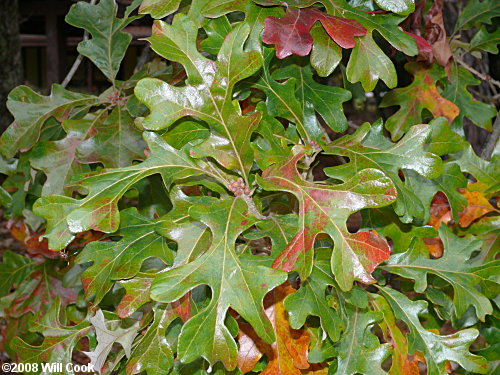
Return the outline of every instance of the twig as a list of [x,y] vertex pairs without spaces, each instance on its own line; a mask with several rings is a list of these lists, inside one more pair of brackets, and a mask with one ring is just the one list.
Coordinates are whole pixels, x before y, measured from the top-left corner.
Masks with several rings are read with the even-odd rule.
[[490,160],[496,145],[500,136],[500,111],[497,115],[493,125],[493,131],[489,134],[483,147],[483,150],[481,154],[481,157],[487,160]]
[[[61,84],[64,87],[66,87],[72,79],[74,75],[79,67],[83,59],[83,55],[79,54],[76,59],[65,78],[64,79]],[[83,39],[84,41],[88,40],[89,36],[89,31],[85,30],[83,35]],[[96,1],[97,0],[90,0],[90,5],[95,5]]]
[[490,76],[489,75],[485,75],[481,73],[469,65],[459,58],[455,56],[455,60],[466,69],[475,75],[483,80],[488,82],[500,88],[500,82],[495,80]]

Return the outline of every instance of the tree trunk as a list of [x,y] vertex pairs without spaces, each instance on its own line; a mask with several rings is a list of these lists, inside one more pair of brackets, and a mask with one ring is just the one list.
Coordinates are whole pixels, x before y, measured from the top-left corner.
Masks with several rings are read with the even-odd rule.
[[6,107],[7,95],[13,88],[22,83],[23,78],[21,50],[19,31],[19,11],[18,0],[2,0],[2,9],[0,12],[0,133],[4,131],[12,121],[12,117]]

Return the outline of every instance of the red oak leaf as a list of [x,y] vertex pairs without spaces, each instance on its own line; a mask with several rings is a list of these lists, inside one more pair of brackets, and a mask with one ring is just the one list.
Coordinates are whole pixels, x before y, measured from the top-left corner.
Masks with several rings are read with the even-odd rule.
[[390,252],[387,242],[373,232],[360,232],[352,234],[348,232],[346,222],[350,215],[364,208],[390,205],[396,198],[396,192],[390,179],[376,169],[364,169],[343,183],[335,185],[315,183],[303,180],[297,169],[297,163],[305,154],[305,149],[296,150],[295,155],[288,160],[266,169],[258,180],[259,184],[266,190],[280,190],[287,191],[295,195],[299,202],[299,230],[292,240],[274,262],[273,267],[287,271],[297,270],[303,279],[309,276],[312,265],[312,251],[316,237],[321,233],[327,233],[335,242],[332,258],[332,270],[342,290],[349,290],[354,279],[368,284],[375,281],[370,274],[378,264],[388,259]]
[[364,36],[367,30],[355,20],[347,19],[328,15],[316,9],[309,8],[305,9],[288,8],[286,14],[282,17],[266,17],[265,24],[262,40],[268,44],[275,44],[276,56],[281,59],[294,54],[301,56],[306,56],[312,49],[313,39],[309,32],[316,21],[320,21],[323,26],[332,39],[339,45],[344,48],[353,48],[355,45],[355,36]]

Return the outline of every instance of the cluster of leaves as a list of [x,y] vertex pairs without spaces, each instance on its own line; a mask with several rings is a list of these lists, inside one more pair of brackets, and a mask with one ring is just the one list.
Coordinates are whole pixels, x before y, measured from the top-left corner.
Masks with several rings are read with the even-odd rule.
[[[498,153],[489,162],[478,157],[463,135],[464,118],[491,132],[495,108],[475,100],[466,88],[480,82],[455,62],[454,55],[482,51],[497,52],[498,32],[489,27],[500,11],[497,0],[472,0],[458,16],[454,33],[474,27],[480,30],[469,43],[458,43],[452,48],[444,30],[441,0],[416,5],[413,0],[348,1],[344,0],[153,0],[133,1],[120,19],[114,0],[101,0],[96,6],[80,1],[72,7],[65,21],[91,34],[77,49],[108,77],[111,87],[98,96],[71,92],[55,84],[49,97],[40,95],[23,85],[11,91],[7,104],[16,121],[0,138],[0,172],[7,176],[0,190],[0,200],[16,237],[28,246],[26,255],[5,251],[0,265],[2,348],[17,362],[71,362],[77,353],[84,353],[99,373],[148,374],[233,374],[258,373],[267,375],[360,374],[401,374],[492,373],[498,370],[499,212],[495,202],[500,189]],[[148,42],[158,56],[124,82],[115,78],[132,37],[121,30],[145,13],[155,19]],[[389,118],[349,129],[343,105],[360,92],[375,90],[387,91],[379,107],[400,106]],[[413,80],[407,87],[398,87],[394,61],[404,61]]]

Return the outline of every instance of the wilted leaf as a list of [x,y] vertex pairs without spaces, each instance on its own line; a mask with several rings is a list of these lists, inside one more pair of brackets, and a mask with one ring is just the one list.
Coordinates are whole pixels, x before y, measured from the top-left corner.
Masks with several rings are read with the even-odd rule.
[[124,350],[127,357],[130,357],[131,351],[132,343],[139,329],[139,322],[134,323],[133,325],[127,328],[123,328],[118,326],[113,329],[108,328],[113,323],[106,320],[102,311],[103,310],[98,309],[93,317],[89,318],[90,322],[95,329],[97,341],[97,345],[93,351],[89,352],[84,352],[91,360],[94,369],[100,373],[112,348],[115,343],[119,343]]
[[295,290],[287,283],[276,288],[268,293],[264,301],[265,311],[273,326],[276,337],[276,341],[271,345],[264,342],[257,337],[250,326],[244,323],[240,323],[240,331],[238,337],[240,345],[240,349],[238,355],[238,364],[243,373],[250,371],[265,353],[269,361],[267,367],[260,373],[263,375],[301,375],[300,369],[306,369],[310,366],[307,360],[307,356],[310,339],[306,331],[299,329],[292,329],[289,324],[283,301],[286,297],[293,294]]

